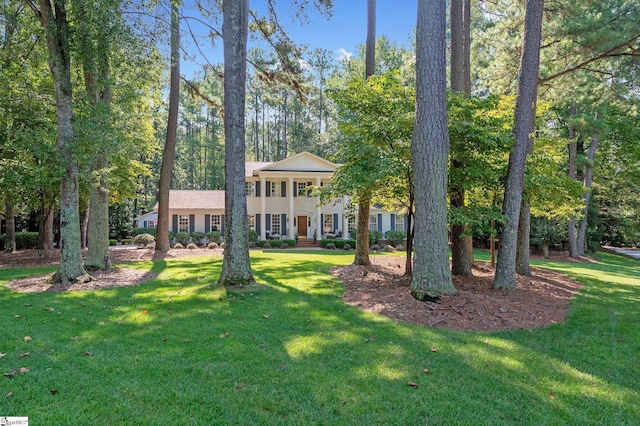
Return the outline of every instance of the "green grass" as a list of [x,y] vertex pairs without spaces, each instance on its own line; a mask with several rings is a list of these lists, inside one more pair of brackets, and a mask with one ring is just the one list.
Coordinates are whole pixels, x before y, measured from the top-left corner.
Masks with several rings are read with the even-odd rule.
[[[463,332],[424,328],[365,313],[341,303],[342,285],[327,272],[333,266],[351,263],[353,252],[252,252],[252,263],[259,286],[236,291],[208,287],[218,276],[221,262],[208,259],[184,259],[137,263],[133,266],[161,273],[156,280],[135,287],[68,293],[22,294],[7,290],[2,284],[18,277],[41,274],[50,270],[0,269],[0,354],[0,373],[25,366],[31,371],[11,378],[0,377],[0,416],[28,416],[32,424],[161,425],[317,425],[481,425],[521,424],[541,425],[637,425],[640,418],[640,376],[637,364],[640,347],[638,312],[640,297],[640,262],[605,254],[597,256],[598,263],[567,264],[546,262],[542,265],[569,274],[586,285],[573,301],[566,323],[539,329],[489,333]],[[409,380],[418,384],[417,388],[407,386]]]

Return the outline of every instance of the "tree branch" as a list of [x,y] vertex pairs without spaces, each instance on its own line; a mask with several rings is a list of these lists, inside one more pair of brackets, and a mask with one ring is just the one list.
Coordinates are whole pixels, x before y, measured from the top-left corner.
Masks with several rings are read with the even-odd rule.
[[566,69],[543,79],[540,79],[538,83],[540,85],[544,84],[554,79],[577,70],[583,68],[592,63],[604,58],[616,56],[620,56],[621,54],[618,50],[625,47],[636,50],[630,45],[640,37],[640,32],[629,39],[620,44],[613,47],[605,52],[601,54],[584,61],[572,67]]

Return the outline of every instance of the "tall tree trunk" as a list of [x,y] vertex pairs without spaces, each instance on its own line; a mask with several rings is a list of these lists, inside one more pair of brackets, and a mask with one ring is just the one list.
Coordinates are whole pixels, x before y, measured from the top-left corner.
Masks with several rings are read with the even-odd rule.
[[[568,175],[569,179],[574,180],[576,179],[577,162],[577,152],[576,131],[574,123],[572,121],[569,125],[568,162]],[[579,252],[577,242],[575,216],[571,215],[567,223],[568,239],[569,253],[570,257],[575,259],[579,257]],[[576,106],[575,102],[572,102],[570,108],[570,119],[574,118],[576,114]]]
[[108,210],[109,204],[108,177],[107,173],[108,161],[104,152],[99,152],[91,163],[91,171],[92,171],[87,231],[88,239],[88,250],[85,265],[89,268],[99,269],[101,268],[108,269],[110,266],[109,249],[109,217]]
[[[359,191],[358,198],[357,224],[356,235],[356,244],[354,260],[354,264],[359,265],[370,265],[369,250],[369,217],[372,194],[371,188],[364,188]],[[365,78],[375,75],[375,47],[376,25],[376,0],[367,0],[367,34],[365,52]]]
[[158,191],[158,222],[156,232],[156,251],[166,253],[169,249],[169,197],[173,172],[177,134],[177,124],[179,104],[180,69],[180,33],[179,0],[170,0],[171,6],[171,64],[169,98],[167,128]]
[[[81,224],[80,228],[81,236],[81,248],[84,249],[87,247],[87,235],[89,219],[89,213],[91,208],[90,203],[87,203],[85,208],[81,210],[80,217],[81,215]],[[85,262],[85,268],[86,266],[86,260]]]
[[521,204],[518,228],[516,255],[516,273],[525,276],[531,276],[531,271],[529,263],[530,245],[530,221],[531,223],[530,207],[529,203],[523,198]]
[[16,251],[16,242],[15,219],[15,214],[13,196],[5,192],[5,210],[6,230],[5,251],[12,252]]
[[448,261],[447,202],[447,172],[449,148],[446,96],[446,4],[445,0],[418,0],[418,6],[416,34],[416,107],[414,131],[411,146],[415,193],[415,260],[411,285],[411,295],[421,301],[441,295],[455,294],[456,290],[453,285]]
[[38,234],[38,238],[36,247],[41,250],[53,250],[53,233],[54,211],[52,207],[43,205],[40,208],[39,213]]
[[249,0],[223,0],[223,27],[224,65],[224,102],[225,112],[224,117],[225,139],[225,242],[222,268],[218,283],[220,285],[247,285],[255,282],[251,269],[248,245],[248,224],[246,198],[245,167],[245,103],[246,81],[246,58]]
[[587,151],[585,167],[584,186],[584,212],[577,237],[577,247],[579,255],[584,255],[587,251],[587,231],[588,213],[591,195],[591,191],[593,175],[593,162],[599,142],[598,137],[594,135],[591,139],[591,142]]
[[54,274],[53,281],[65,285],[75,282],[81,277],[86,276],[86,272],[83,266],[80,239],[79,197],[78,174],[78,165],[73,153],[73,146],[75,142],[75,131],[73,125],[72,89],[71,76],[70,26],[67,20],[65,1],[54,0],[52,5],[51,0],[39,0],[39,11],[32,2],[28,3],[35,11],[43,26],[45,35],[48,53],[48,60],[54,86],[57,109],[57,144],[62,171],[60,197],[60,265],[58,271]]
[[[451,61],[450,72],[451,90],[464,93],[466,76],[469,72],[468,66],[469,62],[465,50],[465,31],[463,9],[464,0],[451,0],[450,6],[451,40],[450,55]],[[465,232],[467,225],[463,223],[451,225],[451,269],[453,275],[466,276],[472,276],[472,255],[469,251],[469,245],[466,240]],[[465,191],[461,184],[450,188],[450,204],[452,209],[463,209],[465,204]],[[451,167],[457,169],[464,168],[463,162],[453,157],[451,161]]]
[[517,233],[522,197],[526,160],[535,123],[539,69],[539,63],[543,10],[544,0],[527,0],[526,9],[524,34],[518,82],[518,91],[514,116],[514,126],[515,144],[510,155],[502,210],[505,222],[500,229],[500,246],[493,286],[496,289],[508,289],[512,290],[517,288],[516,275],[516,259]]

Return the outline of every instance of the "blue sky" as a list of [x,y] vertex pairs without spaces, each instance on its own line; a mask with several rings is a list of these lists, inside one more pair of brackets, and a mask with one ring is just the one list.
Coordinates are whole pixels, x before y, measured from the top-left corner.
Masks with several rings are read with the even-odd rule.
[[[296,43],[307,45],[309,49],[322,48],[332,51],[336,59],[348,54],[357,55],[358,47],[366,41],[366,0],[334,0],[333,16],[329,19],[316,12],[312,6],[308,6],[309,22],[302,24],[296,19],[294,1],[288,0],[277,0],[277,4],[280,23]],[[416,0],[377,0],[377,13],[376,36],[384,35],[400,45],[409,45],[415,27],[417,6]],[[200,39],[199,44],[211,63],[222,63],[222,43],[220,40],[213,50],[208,40]],[[182,73],[191,76],[200,65],[183,60]],[[250,0],[250,8],[262,11],[264,7],[264,0]],[[184,36],[185,48],[192,54],[196,53],[195,45]],[[206,33],[203,26],[194,21],[190,21],[193,31]],[[183,12],[187,15],[191,15],[193,10]],[[197,59],[199,64],[206,63],[201,59]],[[182,24],[183,31],[187,30],[186,25]],[[307,0],[311,5],[314,0]],[[191,3],[185,0],[185,4]],[[251,48],[251,40],[248,47]]]

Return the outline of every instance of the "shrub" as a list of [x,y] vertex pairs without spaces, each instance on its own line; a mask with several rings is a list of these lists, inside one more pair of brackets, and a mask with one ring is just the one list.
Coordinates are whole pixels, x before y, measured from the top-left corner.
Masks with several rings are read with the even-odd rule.
[[175,243],[177,244],[174,244],[173,248],[176,249],[182,249],[185,247],[181,244],[179,243]]
[[373,244],[371,245],[370,246],[370,251],[375,251],[373,250],[377,251],[381,250],[381,246],[377,244]]
[[215,242],[219,244],[222,242],[222,235],[220,231],[211,231],[206,233],[206,237],[209,242]]
[[207,248],[210,249],[215,249],[219,248],[218,244],[215,242],[210,242],[209,244],[208,242]]
[[249,241],[254,243],[257,242],[259,237],[257,231],[256,231],[253,229],[249,229],[248,233]]
[[117,240],[115,239],[109,239],[109,246],[115,246],[117,244]]
[[406,232],[398,230],[389,230],[391,231],[386,231],[384,235],[385,239],[392,245],[396,247],[402,243],[406,237]]
[[285,242],[288,246],[289,247],[295,247],[296,245],[296,243],[295,239],[286,239],[281,241],[283,241],[283,249]]
[[286,249],[290,247],[288,243],[285,241],[283,241],[281,247],[282,249]]
[[133,240],[128,238],[127,239],[123,239],[121,240],[121,244],[125,245],[130,244],[132,244]]
[[333,239],[324,239],[320,241],[320,244],[321,248],[327,248],[325,247],[329,244],[334,244],[335,242],[335,240]]
[[257,246],[256,242],[252,241],[249,241],[248,247],[251,249],[256,247]]
[[265,240],[258,240],[256,243],[257,246],[261,248],[265,246],[265,244],[269,241]]
[[271,247],[276,248],[280,248],[282,245],[283,240],[272,240],[271,243]]
[[190,235],[187,233],[183,232],[179,232],[175,234],[175,241],[183,246],[186,246],[190,241]]
[[195,243],[191,243],[187,245],[187,249],[194,250],[192,249],[197,249],[198,247]]
[[355,240],[357,235],[357,229],[355,228],[353,228],[349,230],[349,235],[350,239]]
[[343,249],[344,245],[346,242],[346,241],[341,239],[337,239],[333,242],[337,249]]
[[270,248],[272,247],[271,242],[270,240],[265,240],[265,241],[262,247],[266,248]]
[[144,227],[136,227],[138,228],[133,228],[130,233],[132,237],[134,237],[141,234],[149,234],[153,236],[155,236],[155,234],[156,228]]
[[196,232],[191,233],[191,237],[193,242],[199,246],[201,246],[202,245],[206,235],[204,232],[198,231],[194,231]]
[[346,250],[350,250],[351,248],[350,244],[345,242],[343,249]]
[[155,238],[154,236],[150,234],[145,233],[143,234],[137,234],[133,240],[133,243],[139,246],[146,246],[151,244],[155,242]]
[[345,240],[345,244],[349,244],[351,248],[355,248],[356,247],[356,243],[355,239],[350,239],[352,240]]
[[335,243],[331,242],[331,243],[326,244],[325,248],[327,249],[334,250],[336,249],[336,247]]
[[380,240],[382,240],[383,236],[382,232],[375,230],[370,230],[369,233],[369,245],[371,246],[375,244],[379,244]]
[[38,232],[18,232],[15,234],[16,244],[16,250],[27,249],[35,249],[37,244]]

